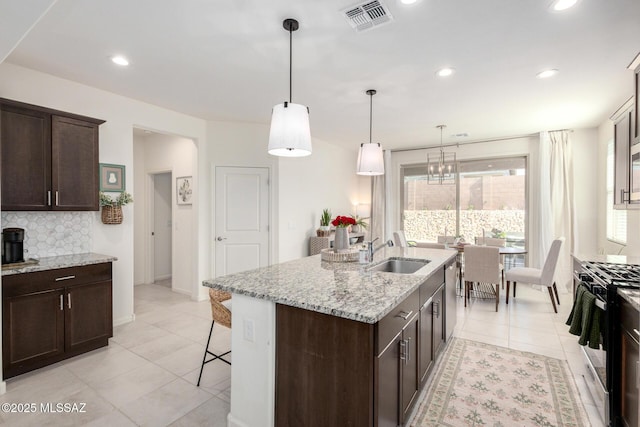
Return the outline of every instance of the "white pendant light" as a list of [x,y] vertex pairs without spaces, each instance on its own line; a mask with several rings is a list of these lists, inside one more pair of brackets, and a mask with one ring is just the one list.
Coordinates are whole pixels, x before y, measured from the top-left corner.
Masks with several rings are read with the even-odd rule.
[[371,176],[380,175],[384,175],[384,167],[383,152],[380,143],[372,143],[372,97],[377,93],[376,90],[370,89],[365,92],[370,96],[370,138],[369,143],[365,143],[361,144],[358,156],[357,165],[357,174]]
[[295,104],[291,102],[292,96],[292,32],[298,30],[300,24],[294,19],[284,19],[283,26],[285,30],[289,31],[290,39],[289,100],[277,105],[273,106],[268,148],[268,153],[276,156],[293,157],[299,157],[311,155],[312,150],[309,121],[309,112],[308,107],[300,104]]

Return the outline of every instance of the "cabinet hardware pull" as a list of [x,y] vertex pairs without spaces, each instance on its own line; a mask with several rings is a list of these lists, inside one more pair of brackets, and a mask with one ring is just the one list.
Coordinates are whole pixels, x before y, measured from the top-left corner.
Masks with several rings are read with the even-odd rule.
[[400,353],[399,357],[401,361],[402,360],[406,361],[406,340],[401,340],[399,344],[400,344]]
[[51,206],[51,192],[49,189],[47,192],[47,206]]
[[630,193],[630,191],[626,191],[623,189],[621,189],[621,202],[625,203],[630,201],[628,197],[626,199],[625,197],[625,193],[628,194]]
[[406,345],[405,349],[406,353],[405,361],[405,365],[408,364],[411,359],[411,355],[410,344],[411,337],[410,337],[406,340]]
[[639,338],[640,336],[640,332],[639,330],[634,328],[633,331]]
[[58,206],[59,206],[59,193],[57,190],[55,193],[55,205]]
[[77,276],[73,275],[69,275],[71,276],[65,276],[56,278],[55,280],[56,282],[61,281],[73,279]]
[[395,317],[399,317],[403,319],[404,320],[406,320],[412,315],[413,311],[409,311],[408,313],[404,311],[401,311],[400,313],[395,316]]
[[60,294],[60,310],[63,311],[64,307],[63,296],[64,295]]
[[439,310],[440,303],[438,302],[434,302],[433,304],[434,308],[433,310],[436,317],[437,318],[439,318],[440,314],[440,308]]
[[68,309],[71,309],[72,308],[71,299],[71,295],[69,292],[67,295],[68,305]]

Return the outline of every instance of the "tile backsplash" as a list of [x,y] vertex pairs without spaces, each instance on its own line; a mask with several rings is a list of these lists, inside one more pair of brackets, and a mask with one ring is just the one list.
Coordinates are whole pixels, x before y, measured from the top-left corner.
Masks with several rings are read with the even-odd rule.
[[24,247],[25,251],[25,259],[90,252],[92,245],[92,234],[93,212],[12,212],[1,212],[1,228],[16,227],[25,229]]

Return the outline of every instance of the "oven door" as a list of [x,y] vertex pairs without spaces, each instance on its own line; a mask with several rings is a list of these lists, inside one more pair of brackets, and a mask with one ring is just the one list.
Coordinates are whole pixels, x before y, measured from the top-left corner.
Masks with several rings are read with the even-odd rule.
[[636,144],[630,147],[630,170],[629,170],[630,188],[629,201],[633,203],[640,203],[640,144]]
[[[583,378],[601,417],[605,425],[608,425],[610,416],[610,408],[609,395],[607,383],[607,353],[601,344],[598,349],[594,349],[587,346],[582,346],[582,351],[585,362],[585,374],[583,374]],[[607,316],[607,305],[602,298],[596,296],[596,305],[605,311],[605,319]],[[593,283],[585,283],[586,286],[592,289]],[[600,333],[603,334],[607,332],[607,326]],[[605,341],[601,335],[601,343]]]

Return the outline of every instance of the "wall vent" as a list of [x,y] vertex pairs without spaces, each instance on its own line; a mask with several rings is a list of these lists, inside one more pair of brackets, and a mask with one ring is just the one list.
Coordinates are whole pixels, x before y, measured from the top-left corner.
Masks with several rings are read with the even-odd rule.
[[383,24],[390,23],[393,19],[393,18],[387,7],[383,3],[378,0],[368,1],[347,8],[341,11],[348,22],[357,32],[359,32],[371,29]]

